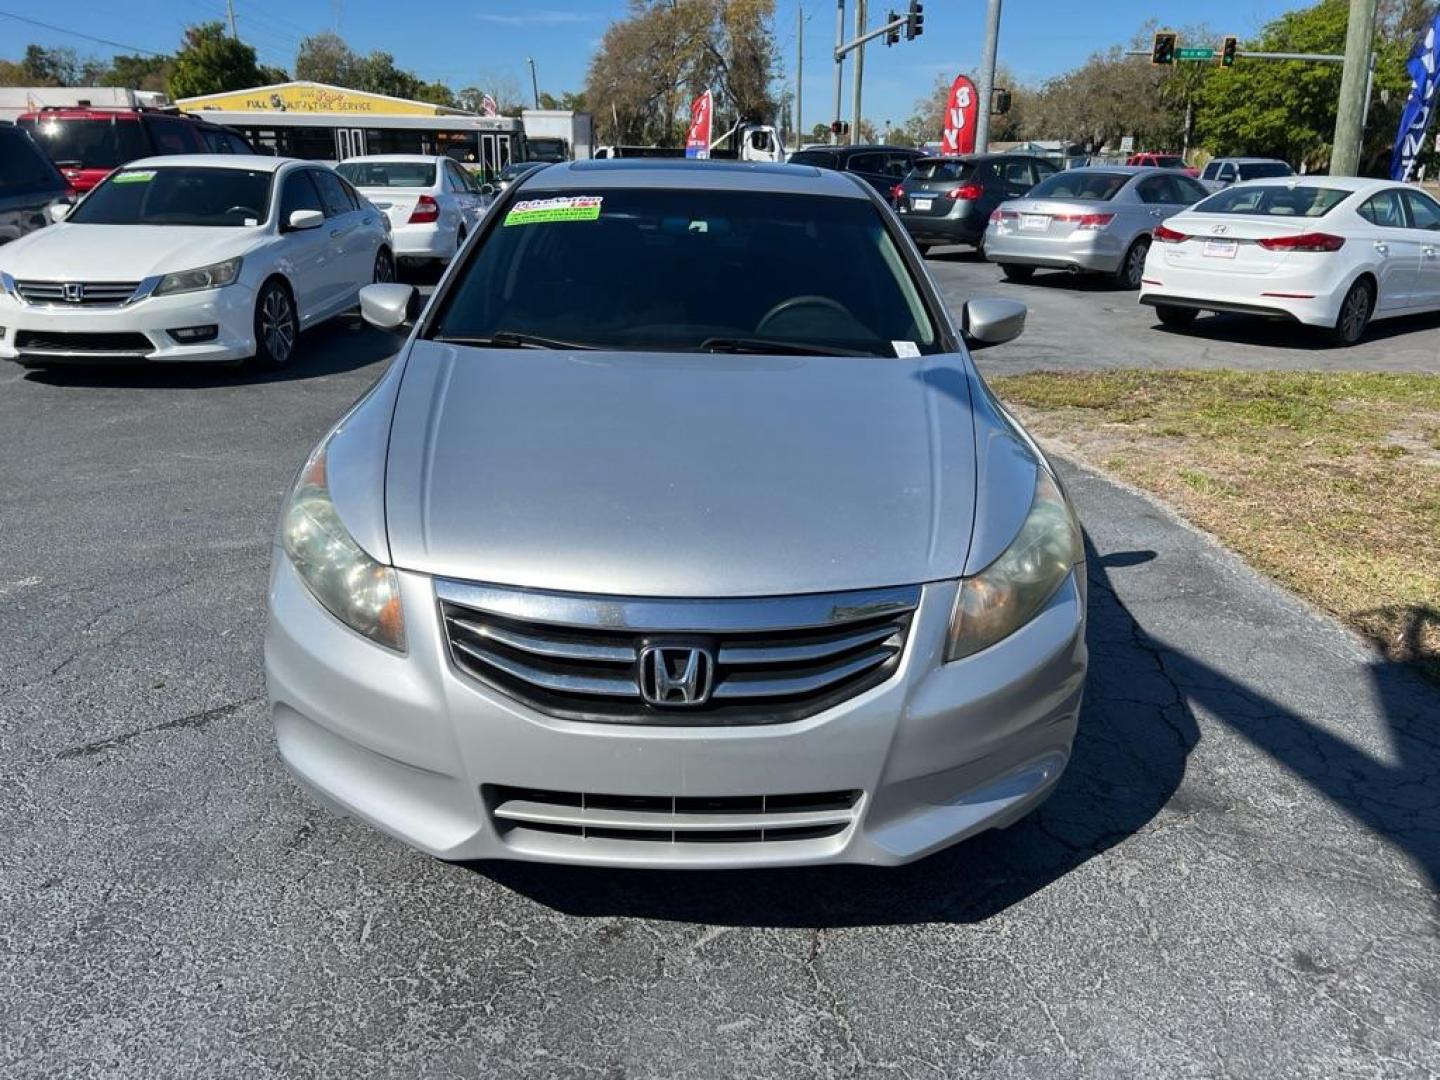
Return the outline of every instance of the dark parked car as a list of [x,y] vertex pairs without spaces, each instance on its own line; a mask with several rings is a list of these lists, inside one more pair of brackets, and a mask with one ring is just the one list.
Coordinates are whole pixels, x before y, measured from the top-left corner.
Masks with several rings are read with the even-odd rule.
[[65,201],[73,195],[70,186],[50,160],[22,128],[4,125],[0,130],[0,245],[49,224],[48,208],[53,204]]
[[1040,157],[1011,154],[921,158],[892,194],[892,200],[906,228],[922,252],[937,244],[970,244],[983,251],[985,232],[991,212],[1006,200],[1023,197],[1039,181],[1058,172],[1056,165]]
[[864,179],[888,197],[897,183],[904,178],[915,162],[924,156],[921,151],[911,148],[876,145],[839,146],[805,149],[792,154],[788,159],[788,164],[807,165],[852,173]]

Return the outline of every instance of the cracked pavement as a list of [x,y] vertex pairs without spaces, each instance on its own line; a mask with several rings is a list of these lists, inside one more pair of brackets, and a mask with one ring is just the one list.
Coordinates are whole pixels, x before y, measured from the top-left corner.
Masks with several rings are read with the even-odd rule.
[[[1073,467],[1065,470],[1090,537],[1092,675],[1074,759],[1055,796],[1031,818],[896,872],[854,868],[756,873],[670,874],[439,863],[315,807],[278,765],[264,711],[260,658],[269,544],[279,500],[306,450],[381,371],[389,340],[348,321],[305,336],[306,362],[288,379],[167,371],[31,375],[0,369],[1,609],[6,630],[0,652],[0,1074],[9,1077],[606,1077],[1433,1077],[1440,1074],[1440,693],[1375,655],[1142,496]],[[981,356],[992,370],[1023,359],[1027,340]]]

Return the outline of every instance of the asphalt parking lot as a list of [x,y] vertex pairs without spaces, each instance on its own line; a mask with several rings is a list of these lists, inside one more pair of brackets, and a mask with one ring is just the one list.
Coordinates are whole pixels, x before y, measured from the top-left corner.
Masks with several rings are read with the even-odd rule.
[[[1055,797],[1033,817],[900,871],[838,870],[688,875],[438,863],[312,805],[276,761],[262,699],[261,640],[271,535],[280,498],[305,452],[382,370],[395,341],[348,318],[306,335],[302,362],[281,378],[179,370],[0,372],[0,605],[6,629],[0,648],[0,1074],[19,1077],[1219,1077],[1420,1077],[1440,1074],[1440,694],[1374,655],[1147,499],[1088,472],[1066,469],[1091,543],[1091,681],[1074,759]],[[1157,331],[1128,294],[1000,284],[992,266],[943,256],[931,262],[951,299],[981,291],[1030,299],[1035,310],[1025,338],[983,354],[989,371],[1111,362],[1440,369],[1440,322],[1418,323],[1344,352],[1292,346],[1274,327],[1247,328],[1237,342]]]

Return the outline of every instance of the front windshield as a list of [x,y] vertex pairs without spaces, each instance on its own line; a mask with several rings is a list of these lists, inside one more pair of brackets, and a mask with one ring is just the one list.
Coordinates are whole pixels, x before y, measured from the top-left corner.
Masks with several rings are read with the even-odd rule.
[[1107,201],[1113,198],[1135,174],[1079,170],[1071,170],[1053,174],[1042,181],[1029,191],[1027,198],[1034,199],[1090,201]]
[[117,171],[87,196],[65,220],[79,224],[238,227],[259,225],[267,218],[273,172],[241,169],[167,166]]
[[584,192],[526,190],[465,263],[430,332],[430,337],[483,344],[520,344],[519,338],[542,339],[538,344],[624,350],[713,351],[901,356],[938,351],[938,336],[914,280],[876,207],[866,199],[698,189],[652,190],[598,188]]
[[1232,186],[1192,207],[1193,212],[1202,213],[1314,218],[1323,216],[1354,192],[1343,189],[1313,185],[1271,184],[1273,185]]
[[360,162],[352,161],[339,164],[335,171],[357,188],[429,188],[435,185],[436,169],[435,163],[423,162]]

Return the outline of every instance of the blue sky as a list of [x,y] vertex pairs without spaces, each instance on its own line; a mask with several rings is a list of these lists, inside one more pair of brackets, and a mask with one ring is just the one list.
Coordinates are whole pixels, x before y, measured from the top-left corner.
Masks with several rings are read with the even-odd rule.
[[[263,62],[291,68],[300,37],[335,28],[360,52],[380,48],[392,52],[401,66],[454,86],[506,84],[529,94],[527,56],[534,57],[541,88],[554,93],[582,86],[587,61],[608,22],[626,11],[625,0],[481,0],[473,5],[397,4],[389,0],[234,0],[241,37],[257,47]],[[1148,18],[1180,26],[1204,21],[1221,33],[1251,34],[1262,24],[1305,0],[1209,0],[1205,3],[1162,0],[1109,0],[1083,4],[1069,0],[1005,0],[999,59],[1022,79],[1037,81],[1073,66],[1093,51],[1127,41]],[[984,23],[985,0],[926,0],[926,32],[919,40],[890,48],[875,44],[866,50],[865,114],[878,124],[903,121],[940,73],[972,72],[978,62]],[[0,0],[0,9],[133,47],[172,51],[186,23],[225,16],[225,0],[67,0],[62,4]],[[804,91],[806,126],[828,119],[833,93],[833,67],[825,50],[834,37],[835,2],[802,0],[806,17]],[[16,57],[30,40],[108,56],[115,48],[0,17],[0,56]],[[796,0],[778,0],[777,35],[787,81],[794,79]],[[892,2],[898,9],[904,0],[870,0],[872,26]],[[849,115],[849,68],[846,64],[845,112]],[[847,33],[853,22],[853,0],[847,0]]]

